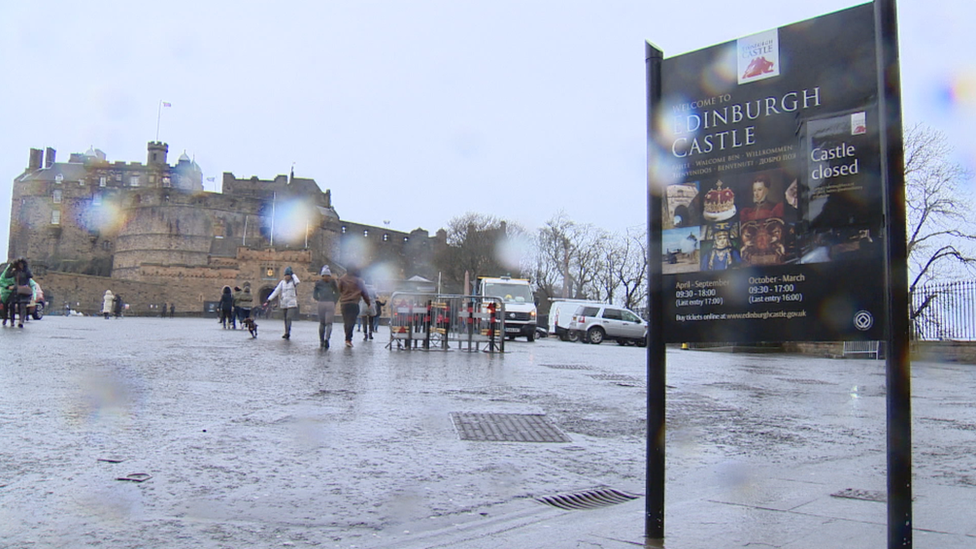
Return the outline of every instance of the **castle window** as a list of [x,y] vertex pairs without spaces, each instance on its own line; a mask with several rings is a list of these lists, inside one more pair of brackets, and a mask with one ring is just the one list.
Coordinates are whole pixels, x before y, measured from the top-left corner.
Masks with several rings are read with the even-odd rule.
[[111,246],[111,242],[106,240],[102,242],[102,249],[105,250],[109,250]]
[[138,187],[139,185],[139,176],[135,175],[137,176],[131,176],[130,179],[130,186],[134,187]]
[[60,204],[62,201],[62,190],[60,189],[55,189],[52,194],[52,199],[54,204]]
[[363,232],[363,236],[366,237],[370,236],[369,235],[369,231],[368,230],[364,230]]
[[105,176],[101,176],[99,180],[99,187],[105,187],[107,182],[107,178]]
[[389,234],[384,233],[382,239],[385,242],[389,241]]
[[405,242],[406,242],[410,239],[408,237],[404,237],[403,240]]
[[55,177],[55,181],[57,184],[61,184],[63,180],[63,175],[61,174],[57,174]]
[[347,228],[346,226],[342,226],[341,228],[341,232],[342,234],[346,234],[347,230]]
[[61,215],[61,211],[58,209],[54,209],[56,210],[52,210],[51,217],[51,224],[54,225],[59,225],[60,223]]
[[151,184],[155,183],[155,175],[149,175],[149,183]]
[[115,176],[115,178],[117,182],[121,182],[122,180],[122,174],[120,173],[116,173]]
[[170,177],[163,177],[162,180],[162,186],[166,188],[170,188],[171,186],[171,181]]

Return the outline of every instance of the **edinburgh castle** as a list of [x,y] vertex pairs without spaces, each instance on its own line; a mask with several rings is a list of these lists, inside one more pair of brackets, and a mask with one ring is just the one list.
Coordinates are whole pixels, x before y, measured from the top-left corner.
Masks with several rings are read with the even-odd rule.
[[[342,220],[333,206],[329,189],[323,192],[314,180],[280,175],[271,180],[239,179],[232,173],[223,173],[221,192],[205,192],[201,168],[184,153],[173,166],[167,163],[168,144],[149,142],[146,162],[109,162],[100,149],[71,154],[67,162],[57,162],[54,149],[31,149],[27,169],[14,179],[8,258],[27,257],[52,309],[73,308],[87,314],[98,308],[105,289],[122,295],[135,314],[154,314],[163,303],[174,303],[178,313],[198,314],[219,297],[223,286],[241,286],[247,281],[262,301],[290,265],[302,281],[314,281],[322,265],[329,265],[335,274],[354,266],[362,269],[365,278],[386,293],[409,286],[408,279],[435,279],[433,256],[447,244],[443,229],[433,237],[421,228],[408,233]],[[311,311],[311,284],[299,285],[302,309]]]

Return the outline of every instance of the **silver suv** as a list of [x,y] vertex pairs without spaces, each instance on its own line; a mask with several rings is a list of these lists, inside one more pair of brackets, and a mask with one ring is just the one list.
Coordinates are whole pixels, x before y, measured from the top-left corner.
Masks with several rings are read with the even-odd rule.
[[606,339],[615,340],[621,345],[634,344],[641,346],[646,346],[647,323],[632,311],[623,308],[610,305],[586,305],[578,307],[569,326],[569,330],[577,335],[580,341],[585,343],[600,344]]

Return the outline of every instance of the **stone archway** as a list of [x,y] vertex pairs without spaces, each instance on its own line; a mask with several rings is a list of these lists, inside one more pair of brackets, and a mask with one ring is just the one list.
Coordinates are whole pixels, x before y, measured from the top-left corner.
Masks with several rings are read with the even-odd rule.
[[268,301],[268,296],[274,291],[275,285],[264,285],[259,288],[256,295],[258,299],[255,305],[255,309],[261,308],[262,316],[270,318],[271,306],[267,310],[263,309],[264,302]]

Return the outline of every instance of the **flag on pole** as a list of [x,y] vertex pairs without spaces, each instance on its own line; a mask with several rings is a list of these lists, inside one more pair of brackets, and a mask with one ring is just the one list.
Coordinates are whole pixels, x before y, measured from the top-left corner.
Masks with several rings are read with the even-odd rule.
[[169,102],[162,102],[162,106],[165,107],[171,107],[171,103]]

